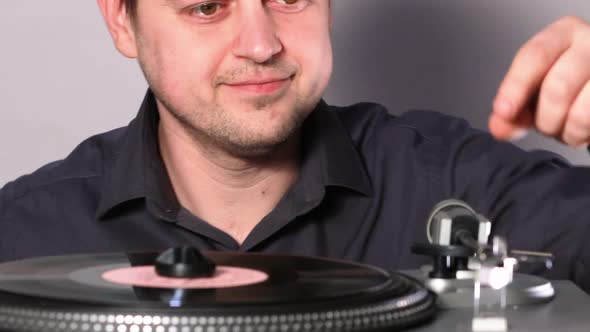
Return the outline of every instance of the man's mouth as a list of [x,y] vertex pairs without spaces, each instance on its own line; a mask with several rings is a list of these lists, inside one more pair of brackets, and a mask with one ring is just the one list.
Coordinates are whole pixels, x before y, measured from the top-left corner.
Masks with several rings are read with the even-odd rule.
[[255,78],[227,83],[223,84],[229,87],[238,91],[254,94],[271,94],[283,89],[287,87],[290,83],[292,77],[270,77],[264,78]]

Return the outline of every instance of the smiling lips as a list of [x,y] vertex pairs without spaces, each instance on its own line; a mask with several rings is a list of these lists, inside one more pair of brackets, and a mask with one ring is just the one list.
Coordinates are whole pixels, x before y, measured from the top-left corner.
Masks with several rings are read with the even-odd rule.
[[243,92],[258,94],[270,94],[275,92],[287,86],[290,82],[291,78],[287,77],[288,78],[275,78],[253,79],[244,81],[227,83],[225,85],[233,89]]

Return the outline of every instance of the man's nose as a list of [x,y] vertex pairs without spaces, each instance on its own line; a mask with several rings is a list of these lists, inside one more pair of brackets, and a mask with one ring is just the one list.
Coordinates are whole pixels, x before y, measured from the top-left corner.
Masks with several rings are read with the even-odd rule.
[[283,46],[277,34],[276,26],[274,21],[267,11],[263,6],[257,6],[248,8],[242,11],[237,29],[237,33],[233,48],[233,52],[235,56],[249,59],[257,63],[264,63],[270,60],[277,54],[283,50]]

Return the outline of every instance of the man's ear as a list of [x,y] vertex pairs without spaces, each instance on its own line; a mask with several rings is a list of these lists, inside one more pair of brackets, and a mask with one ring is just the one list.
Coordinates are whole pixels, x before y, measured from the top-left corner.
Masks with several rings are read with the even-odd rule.
[[97,0],[100,9],[105,22],[115,45],[119,52],[125,56],[131,58],[137,58],[137,53],[136,40],[135,31],[131,17],[128,16],[123,0]]

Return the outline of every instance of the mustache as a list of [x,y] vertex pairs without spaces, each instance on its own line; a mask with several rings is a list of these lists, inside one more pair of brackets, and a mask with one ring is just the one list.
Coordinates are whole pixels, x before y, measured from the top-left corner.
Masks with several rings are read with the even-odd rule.
[[249,80],[255,78],[263,77],[286,78],[293,76],[299,71],[299,66],[293,63],[285,61],[275,61],[271,63],[259,64],[249,64],[239,67],[228,69],[219,74],[214,78],[213,83],[214,87],[224,84],[232,84]]

